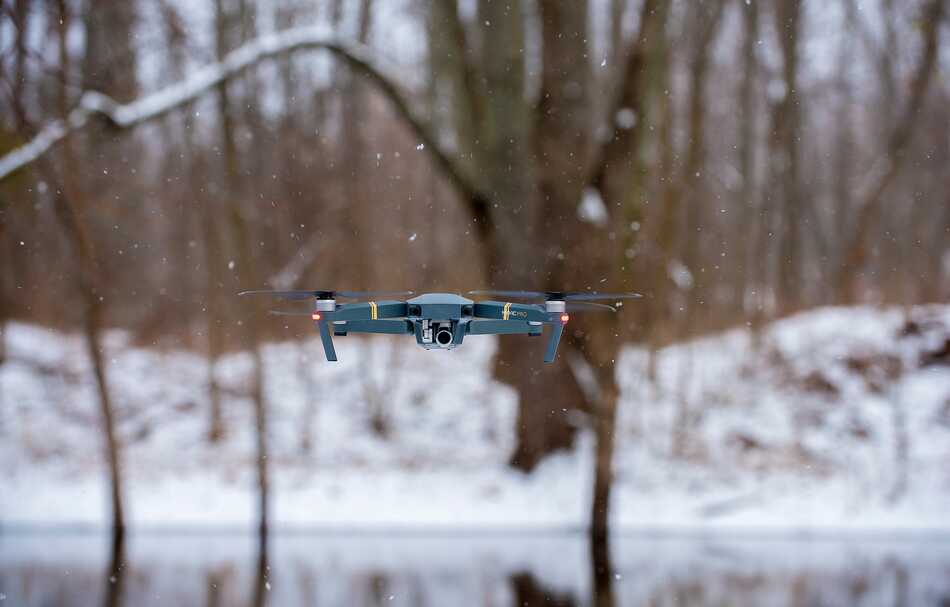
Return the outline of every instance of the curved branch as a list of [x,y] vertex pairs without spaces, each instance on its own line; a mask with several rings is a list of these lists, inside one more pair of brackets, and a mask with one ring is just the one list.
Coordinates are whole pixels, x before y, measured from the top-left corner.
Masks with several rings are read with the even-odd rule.
[[442,149],[425,120],[414,112],[407,99],[385,74],[367,46],[336,38],[324,28],[302,26],[258,38],[232,51],[222,61],[205,66],[183,81],[126,104],[121,104],[106,95],[92,91],[83,94],[78,105],[65,120],[56,120],[48,124],[28,143],[0,157],[0,180],[37,160],[70,134],[81,129],[94,117],[101,117],[115,128],[125,130],[158,118],[197,99],[218,85],[234,78],[264,60],[302,50],[322,49],[331,52],[373,83],[390,102],[462,197],[469,205],[476,219],[487,211],[486,198],[464,172],[459,163]]

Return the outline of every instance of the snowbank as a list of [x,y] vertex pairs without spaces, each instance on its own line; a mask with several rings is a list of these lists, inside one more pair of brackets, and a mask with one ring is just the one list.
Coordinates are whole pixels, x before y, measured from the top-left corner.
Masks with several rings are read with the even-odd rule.
[[[950,306],[912,309],[910,324],[900,310],[826,308],[775,322],[754,342],[748,330],[736,330],[660,350],[653,361],[654,378],[648,380],[649,354],[630,347],[617,365],[623,392],[618,430],[614,519],[622,528],[849,529],[950,529],[950,365],[938,355],[950,332]],[[271,408],[276,524],[289,527],[378,528],[579,528],[587,517],[593,440],[585,430],[574,451],[551,457],[527,477],[504,466],[513,445],[514,393],[490,379],[491,338],[472,339],[456,352],[426,352],[400,339],[339,340],[340,364],[325,364],[317,342],[275,344],[265,347],[266,389]],[[120,412],[131,520],[137,526],[249,526],[254,516],[252,404],[243,396],[249,359],[240,353],[222,359],[216,370],[223,389],[228,435],[217,445],[207,443],[206,361],[192,353],[131,348],[121,332],[108,335],[111,380]],[[6,330],[8,359],[0,371],[0,525],[101,524],[107,512],[94,392],[79,337],[15,323]],[[374,418],[385,434],[371,431]]]

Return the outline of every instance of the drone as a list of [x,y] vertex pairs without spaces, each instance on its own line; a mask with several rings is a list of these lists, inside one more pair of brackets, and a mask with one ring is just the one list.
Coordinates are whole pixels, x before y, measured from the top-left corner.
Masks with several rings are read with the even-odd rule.
[[[416,343],[427,350],[451,350],[460,346],[467,335],[515,335],[542,336],[544,326],[550,327],[544,362],[554,362],[561,336],[572,312],[617,312],[614,306],[598,302],[640,298],[638,293],[610,293],[555,291],[505,291],[491,290],[469,291],[468,295],[499,297],[530,301],[525,303],[489,300],[477,301],[452,293],[426,293],[407,299],[383,299],[416,295],[411,291],[376,292],[309,290],[244,290],[239,295],[266,295],[285,300],[312,300],[314,305],[311,312],[279,310],[272,310],[271,314],[283,316],[309,316],[318,329],[327,360],[338,361],[332,338],[353,333],[404,335],[415,335]],[[338,303],[339,298],[365,301]]]

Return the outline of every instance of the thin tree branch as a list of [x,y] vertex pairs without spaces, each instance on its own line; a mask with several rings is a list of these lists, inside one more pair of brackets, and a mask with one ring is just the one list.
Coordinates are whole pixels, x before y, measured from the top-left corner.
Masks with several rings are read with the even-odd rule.
[[73,132],[80,130],[94,117],[101,117],[116,129],[126,130],[161,117],[197,99],[217,86],[234,78],[262,61],[301,50],[320,49],[331,52],[373,83],[382,95],[387,98],[467,204],[476,219],[487,215],[486,198],[464,172],[458,161],[442,150],[426,121],[413,110],[407,99],[386,75],[367,46],[336,38],[324,28],[302,27],[287,30],[258,38],[232,51],[222,61],[205,66],[183,81],[126,104],[121,104],[106,95],[91,90],[83,94],[77,107],[65,118],[48,123],[32,140],[0,158],[0,180],[35,161]]

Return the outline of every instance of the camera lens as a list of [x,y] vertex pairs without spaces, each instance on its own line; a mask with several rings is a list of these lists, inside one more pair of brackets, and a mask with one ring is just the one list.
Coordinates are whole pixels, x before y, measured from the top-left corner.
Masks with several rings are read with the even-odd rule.
[[442,329],[437,332],[436,336],[436,340],[439,345],[444,346],[449,345],[452,341],[453,336],[451,332],[447,329]]

